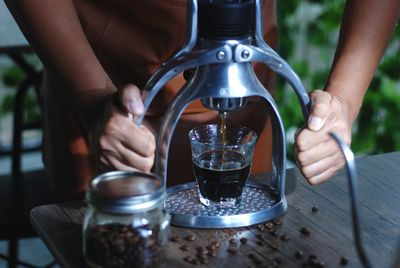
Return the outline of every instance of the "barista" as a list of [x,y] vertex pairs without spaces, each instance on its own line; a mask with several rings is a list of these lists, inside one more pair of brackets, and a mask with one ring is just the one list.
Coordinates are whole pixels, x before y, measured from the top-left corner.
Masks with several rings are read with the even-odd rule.
[[[133,122],[133,117],[144,112],[140,89],[163,61],[177,49],[185,39],[186,0],[152,0],[119,1],[47,0],[36,1],[22,0],[8,0],[8,5],[24,33],[45,65],[42,93],[44,108],[44,163],[55,190],[62,199],[81,198],[89,179],[104,170],[135,170],[150,171],[154,162],[155,136],[166,108],[184,82],[183,76],[179,76],[165,86],[149,110],[142,127],[137,127]],[[366,90],[390,37],[399,12],[400,1],[349,0],[346,5],[338,47],[330,75],[323,91],[317,90],[311,94],[313,104],[308,124],[300,129],[296,137],[296,153],[301,171],[310,184],[317,184],[327,180],[343,166],[340,152],[326,134],[332,130],[339,134],[350,144],[351,140],[351,127],[356,117]],[[172,140],[168,171],[168,184],[192,180],[190,149],[187,134],[188,130],[194,126],[218,120],[216,112],[207,110],[198,103],[192,103],[180,119]],[[229,122],[245,125],[257,132],[259,136],[252,169],[253,173],[271,170],[271,128],[263,103],[252,100],[244,112],[230,114]],[[275,7],[275,0],[266,0],[263,6],[265,39],[272,47],[276,47],[277,39]],[[258,77],[269,90],[273,89],[273,75],[261,65],[256,67]]]

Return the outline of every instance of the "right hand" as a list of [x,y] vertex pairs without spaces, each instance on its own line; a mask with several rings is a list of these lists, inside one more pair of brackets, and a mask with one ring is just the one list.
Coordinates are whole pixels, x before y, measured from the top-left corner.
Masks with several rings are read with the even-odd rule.
[[97,135],[98,155],[100,167],[100,171],[114,170],[133,171],[140,170],[138,171],[149,172],[153,165],[156,145],[154,136],[149,129],[143,126],[138,127],[135,123],[133,119],[144,112],[143,102],[138,88],[131,84],[122,88],[118,93],[119,101],[114,101],[110,98],[107,105],[106,112],[106,117],[104,122],[98,131]]

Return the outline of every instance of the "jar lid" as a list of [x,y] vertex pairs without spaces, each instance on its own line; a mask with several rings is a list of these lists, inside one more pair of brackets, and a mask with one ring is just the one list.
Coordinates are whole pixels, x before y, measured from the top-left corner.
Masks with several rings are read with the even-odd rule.
[[90,181],[88,190],[86,195],[87,201],[97,209],[112,213],[127,213],[127,214],[149,210],[159,205],[159,203],[164,201],[165,193],[162,181],[159,177],[151,173],[135,172],[117,171],[113,171],[102,174]]

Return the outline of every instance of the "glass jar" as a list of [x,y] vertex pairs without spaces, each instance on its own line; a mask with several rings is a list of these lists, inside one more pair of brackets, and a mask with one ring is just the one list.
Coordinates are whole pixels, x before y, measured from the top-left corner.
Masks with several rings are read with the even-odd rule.
[[164,257],[164,247],[168,237],[169,217],[164,207],[165,195],[164,186],[162,180],[153,174],[137,172],[130,172],[114,171],[97,176],[90,182],[86,197],[89,206],[84,219],[83,228],[83,253],[90,267],[156,267]]

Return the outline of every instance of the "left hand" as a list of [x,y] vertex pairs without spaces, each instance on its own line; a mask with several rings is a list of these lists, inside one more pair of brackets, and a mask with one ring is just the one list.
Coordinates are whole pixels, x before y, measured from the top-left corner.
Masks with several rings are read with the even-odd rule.
[[340,150],[335,141],[329,136],[329,132],[334,132],[341,136],[346,143],[350,145],[351,141],[352,121],[350,109],[345,101],[339,97],[325,91],[317,90],[311,93],[312,106],[310,112],[310,116],[307,125],[298,131],[295,138],[296,143],[295,148],[296,159],[302,174],[311,185],[319,184],[326,181],[338,172],[344,165],[344,159]]

